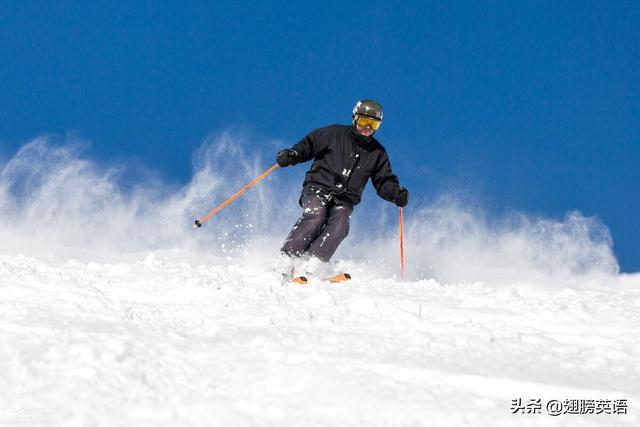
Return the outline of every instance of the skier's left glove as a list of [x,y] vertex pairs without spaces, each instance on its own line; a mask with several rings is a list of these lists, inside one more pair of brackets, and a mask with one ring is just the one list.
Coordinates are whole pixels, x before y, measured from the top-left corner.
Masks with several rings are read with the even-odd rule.
[[407,189],[403,187],[399,187],[399,190],[397,195],[394,200],[394,202],[397,206],[402,208],[406,206],[408,202],[409,197],[409,193]]
[[281,167],[285,167],[289,166],[293,164],[297,156],[297,151],[290,149],[286,149],[278,152],[276,156],[276,160],[277,164]]

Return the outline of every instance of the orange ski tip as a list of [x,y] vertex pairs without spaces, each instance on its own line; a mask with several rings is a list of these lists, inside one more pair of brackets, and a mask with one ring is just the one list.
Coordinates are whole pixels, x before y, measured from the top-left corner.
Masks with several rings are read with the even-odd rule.
[[326,279],[324,279],[330,282],[335,283],[344,281],[352,279],[351,278],[351,276],[347,273],[343,273]]
[[298,276],[300,277],[294,277],[291,281],[302,285],[306,285],[308,282],[307,278],[303,276]]

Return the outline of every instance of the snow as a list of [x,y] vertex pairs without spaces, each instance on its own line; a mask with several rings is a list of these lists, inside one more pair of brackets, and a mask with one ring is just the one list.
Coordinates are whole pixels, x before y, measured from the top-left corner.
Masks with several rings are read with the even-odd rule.
[[516,287],[498,288],[483,283],[441,284],[433,280],[399,281],[361,275],[344,284],[283,285],[276,272],[256,265],[190,265],[161,260],[151,255],[136,262],[109,264],[79,262],[47,263],[25,256],[0,257],[0,378],[3,408],[59,408],[61,425],[515,425],[637,425],[638,417],[632,412],[626,415],[512,415],[508,405],[514,398],[569,399],[628,399],[632,408],[638,397],[640,343],[640,288],[613,282],[583,291],[563,289],[521,294]]
[[[260,167],[247,167],[244,174],[215,175],[210,161],[195,170],[193,180],[184,188],[153,187],[157,195],[138,187],[130,193],[120,188],[112,170],[103,170],[66,147],[52,147],[38,139],[8,161],[0,172],[0,421],[6,425],[121,426],[280,426],[285,425],[330,426],[603,426],[638,425],[637,405],[640,395],[640,274],[619,274],[605,226],[574,211],[561,220],[522,217],[495,224],[455,204],[425,205],[406,210],[407,278],[398,278],[396,228],[383,224],[384,214],[355,210],[353,232],[339,253],[333,269],[352,273],[353,281],[335,284],[315,281],[305,286],[280,281],[277,248],[295,220],[297,191],[288,189],[279,196],[294,208],[274,213],[265,207],[272,194],[268,183],[198,230],[191,229],[192,221],[231,187],[238,188]],[[543,404],[553,399],[628,400],[628,414],[548,415]],[[512,414],[512,399],[543,401],[541,414]],[[214,159],[228,136],[203,150]],[[382,233],[367,237],[363,231],[380,225]],[[367,218],[358,224],[359,211]]]

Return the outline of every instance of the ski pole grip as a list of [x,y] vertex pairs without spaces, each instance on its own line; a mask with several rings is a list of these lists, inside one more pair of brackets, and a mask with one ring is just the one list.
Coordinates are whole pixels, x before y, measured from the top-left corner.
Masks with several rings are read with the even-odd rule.
[[194,228],[198,228],[202,226],[202,222],[201,224],[200,220],[195,220],[195,224]]

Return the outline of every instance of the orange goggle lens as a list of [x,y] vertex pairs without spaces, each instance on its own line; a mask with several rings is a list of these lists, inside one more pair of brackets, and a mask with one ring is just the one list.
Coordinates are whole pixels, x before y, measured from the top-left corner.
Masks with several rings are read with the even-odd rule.
[[358,116],[356,120],[356,123],[358,126],[363,128],[369,126],[372,128],[370,129],[376,130],[380,127],[381,123],[381,120],[380,120],[365,116]]

